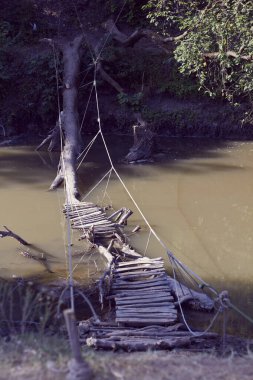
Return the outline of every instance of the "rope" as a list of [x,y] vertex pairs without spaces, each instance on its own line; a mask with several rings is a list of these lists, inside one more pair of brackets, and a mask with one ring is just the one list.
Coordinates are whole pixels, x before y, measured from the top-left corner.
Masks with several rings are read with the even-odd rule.
[[173,277],[175,282],[176,295],[177,297],[178,303],[183,320],[188,330],[193,336],[200,337],[204,335],[210,331],[219,314],[222,312],[222,309],[219,307],[217,311],[211,321],[207,328],[203,331],[199,333],[194,332],[189,325],[185,317],[185,315],[181,305],[179,296],[177,279],[176,278],[176,274],[173,261],[171,258],[171,264],[173,273]]
[[[100,112],[99,105],[97,88],[96,77],[96,64],[95,62],[94,77],[94,86],[96,101],[98,119],[97,119],[102,140],[111,166],[110,170],[106,174],[94,187],[88,194],[92,192],[105,177],[107,175],[113,171],[116,175],[130,198],[140,214],[148,227],[149,227],[149,240],[152,233],[153,235],[166,251],[170,259],[172,264],[173,274],[176,286],[176,291],[178,299],[179,300],[179,296],[176,279],[175,268],[174,270],[173,260],[182,268],[183,268],[186,272],[188,268],[179,261],[175,257],[165,244],[160,238],[154,230],[140,208],[125,184],[123,180],[114,166],[112,159],[110,155],[108,147],[105,140],[101,126]],[[219,307],[216,313],[206,330],[200,333],[196,333],[192,330],[187,322],[183,311],[180,302],[179,303],[180,311],[181,311],[183,319],[187,328],[192,335],[197,336],[201,336],[207,333],[212,327],[214,323],[221,311]],[[202,288],[203,286],[209,287],[217,296],[217,292],[212,288],[196,274],[191,270],[189,270],[190,274],[195,276],[202,284]],[[84,199],[89,195],[86,195]]]
[[102,199],[102,203],[103,202],[106,195],[107,195],[107,196],[109,199],[110,201],[110,198],[107,192],[107,191],[109,184],[111,176],[112,171],[111,170],[108,176],[107,182],[105,187],[104,192]]
[[[79,133],[80,132],[81,132],[83,125],[86,115],[87,111],[90,101],[93,90],[93,84],[88,98],[88,99],[84,113],[80,127]],[[94,81],[90,82],[90,83],[94,83],[92,82]]]
[[149,231],[149,235],[148,236],[146,245],[143,256],[145,257],[146,255],[150,240],[152,232],[151,231],[150,229]]
[[228,299],[227,301],[227,305],[242,316],[243,317],[249,322],[252,324],[253,324],[253,318],[252,318],[243,311],[240,309],[235,305]]
[[79,163],[77,167],[77,171],[79,169],[84,160],[88,154],[92,146],[100,133],[100,131],[98,132],[97,133],[86,147],[80,154],[78,158],[79,160],[80,158],[83,154],[84,154],[84,155]]
[[106,173],[97,183],[82,199],[83,202],[92,192],[93,192],[106,177],[108,175],[109,175],[112,170],[112,168],[110,168]]

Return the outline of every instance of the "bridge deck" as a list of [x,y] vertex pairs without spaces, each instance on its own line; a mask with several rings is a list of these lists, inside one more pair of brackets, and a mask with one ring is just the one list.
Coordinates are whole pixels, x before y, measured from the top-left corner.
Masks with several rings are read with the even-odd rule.
[[[108,269],[100,283],[100,288],[103,288],[105,279],[109,280],[109,291],[107,291],[106,298],[113,301],[110,320],[98,323],[92,321],[79,323],[80,332],[85,338],[86,344],[98,348],[108,348],[115,349],[120,348],[130,350],[144,350],[148,348],[160,348],[169,349],[190,344],[194,338],[186,331],[177,331],[184,326],[179,322],[179,316],[175,305],[176,301],[171,292],[171,278],[166,274],[163,259],[144,257],[132,249],[125,243],[127,239],[123,232],[122,225],[119,224],[119,219],[123,221],[130,215],[129,210],[124,209],[120,215],[116,213],[108,217],[104,209],[91,203],[84,202],[64,207],[64,214],[70,219],[72,228],[82,231],[81,239],[87,239],[94,243],[98,243],[98,247],[105,256],[108,262]],[[108,251],[108,243],[115,240],[118,245],[114,250],[113,243]]]

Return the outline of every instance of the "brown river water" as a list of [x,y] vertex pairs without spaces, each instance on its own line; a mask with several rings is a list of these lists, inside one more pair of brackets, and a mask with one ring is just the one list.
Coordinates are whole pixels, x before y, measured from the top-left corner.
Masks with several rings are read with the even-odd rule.
[[[253,143],[192,139],[161,139],[160,143],[165,154],[157,156],[154,163],[148,163],[141,165],[126,165],[119,162],[127,150],[131,141],[126,137],[119,137],[109,141],[109,145],[116,167],[134,198],[156,232],[173,253],[206,281],[221,290],[228,289],[232,302],[253,318]],[[58,155],[45,152],[36,153],[32,146],[0,147],[0,196],[1,226],[5,225],[34,245],[27,250],[37,255],[43,253],[48,259],[52,273],[48,273],[40,262],[24,257],[20,252],[23,248],[13,239],[5,238],[0,240],[0,276],[6,278],[20,277],[37,278],[44,281],[66,280],[67,227],[65,219],[61,211],[64,200],[64,189],[53,192],[46,191],[54,177],[58,161]],[[111,204],[115,210],[124,206],[132,209],[134,214],[129,221],[132,228],[138,224],[142,227],[141,232],[131,238],[132,246],[153,257],[163,256],[169,271],[170,267],[166,253],[153,236],[147,245],[149,230],[116,177],[112,174],[105,193],[106,180],[87,198],[96,203]],[[78,241],[76,235],[72,233],[74,261],[74,275],[76,280],[88,283],[95,282],[103,268],[103,260],[94,252],[83,253],[88,248]],[[92,188],[110,167],[102,145],[98,141],[88,155],[79,171],[81,188],[83,195]],[[253,326],[233,311],[229,316],[229,331],[235,334],[253,337]]]

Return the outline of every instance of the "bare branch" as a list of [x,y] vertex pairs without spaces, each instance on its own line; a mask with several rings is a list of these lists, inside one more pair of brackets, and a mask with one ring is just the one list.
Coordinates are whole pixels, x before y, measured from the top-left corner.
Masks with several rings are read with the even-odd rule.
[[122,44],[123,46],[128,47],[133,47],[141,38],[145,37],[145,32],[142,31],[138,29],[135,31],[129,36],[127,36],[118,29],[116,25],[112,19],[109,19],[104,25],[105,29],[112,35],[113,39]]
[[[243,60],[249,61],[253,60],[253,56],[251,55],[241,55],[237,53],[234,51],[228,51],[224,53],[227,57],[238,58],[242,59]],[[207,58],[213,59],[218,57],[221,53],[219,52],[212,52],[208,53],[203,53],[203,56]]]
[[122,93],[123,92],[123,88],[119,85],[119,83],[114,80],[108,73],[106,73],[102,66],[101,60],[97,65],[97,69],[99,72],[102,78],[103,79],[107,82],[113,87],[120,93]]
[[15,239],[20,243],[26,246],[30,244],[27,242],[18,235],[16,234],[5,226],[4,227],[6,231],[0,231],[0,238],[9,237],[11,237]]

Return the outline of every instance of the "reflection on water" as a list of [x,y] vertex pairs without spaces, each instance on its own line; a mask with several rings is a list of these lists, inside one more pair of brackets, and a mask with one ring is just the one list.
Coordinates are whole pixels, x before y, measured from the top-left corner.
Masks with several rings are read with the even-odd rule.
[[[252,234],[253,222],[253,142],[223,142],[187,139],[183,140],[172,139],[160,141],[166,154],[153,164],[139,165],[131,165],[117,164],[119,171],[132,194],[154,229],[176,256],[206,280],[221,289],[229,289],[233,302],[253,316],[252,292],[253,288],[253,238]],[[32,148],[19,147],[17,148],[1,148],[0,191],[1,224],[7,226],[35,245],[47,255],[55,277],[66,278],[66,226],[61,210],[64,199],[63,189],[56,192],[46,192],[54,176],[58,160],[57,154],[49,156],[47,152],[38,154],[33,152]],[[138,224],[142,226],[141,233],[132,237],[133,245],[151,256],[162,256],[167,259],[162,248],[152,236],[147,244],[149,232],[117,179],[112,175],[105,193],[106,180],[92,194],[91,199],[96,202],[111,203],[115,209],[125,206],[136,211],[130,221],[132,228]],[[0,277],[40,275],[46,270],[39,262],[26,259],[18,253],[20,248],[14,240],[5,238],[0,241]],[[102,146],[98,144],[88,156],[80,171],[81,188],[83,193],[87,192],[110,167]],[[75,263],[82,262],[75,268],[76,278],[84,281],[98,276],[101,269],[101,259],[81,243],[74,237]],[[123,156],[128,146],[126,139],[119,138],[110,143],[114,160]],[[253,335],[252,329],[240,319],[236,324],[238,331]],[[79,255],[85,249],[85,256]]]

